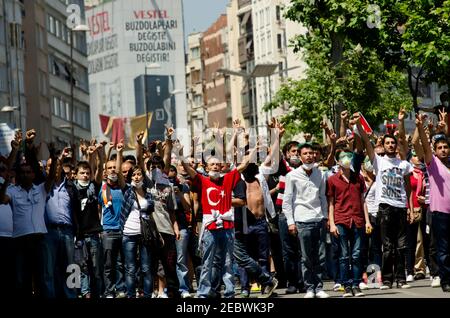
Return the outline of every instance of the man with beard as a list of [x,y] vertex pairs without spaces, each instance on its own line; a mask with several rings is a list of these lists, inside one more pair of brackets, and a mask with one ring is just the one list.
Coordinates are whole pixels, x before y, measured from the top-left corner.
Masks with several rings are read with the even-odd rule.
[[[212,156],[206,159],[209,178],[208,178],[196,172],[189,164],[188,159],[183,158],[182,149],[179,149],[178,152],[182,158],[182,164],[185,170],[193,180],[193,184],[201,194],[203,213],[203,219],[202,232],[200,236],[200,240],[202,245],[202,268],[197,293],[198,298],[207,298],[214,294],[213,288],[218,285],[217,281],[221,279],[226,260],[226,254],[233,250],[234,239],[233,236],[234,222],[232,207],[232,191],[240,179],[240,173],[245,170],[250,162],[250,158],[256,154],[256,147],[250,153],[237,168],[233,170],[221,177],[220,173],[222,166],[220,159]],[[272,288],[277,285],[268,280],[265,287]]]
[[[436,238],[437,256],[439,268],[439,274],[442,290],[445,292],[450,292],[450,211],[450,184],[449,143],[446,135],[435,136],[434,141],[434,156],[431,150],[423,125],[424,120],[423,115],[417,115],[416,123],[422,144],[425,162],[429,176],[430,188],[430,210],[432,214],[432,229],[433,233]],[[441,120],[445,126],[445,114]]]
[[125,289],[122,245],[122,236],[120,220],[121,210],[124,198],[123,194],[126,189],[126,184],[122,173],[117,173],[122,165],[124,144],[121,142],[116,145],[117,154],[116,161],[110,160],[106,163],[106,175],[107,179],[103,184],[99,193],[98,200],[102,210],[103,230],[102,238],[103,242],[104,281],[105,285],[104,297],[107,298],[125,298]]

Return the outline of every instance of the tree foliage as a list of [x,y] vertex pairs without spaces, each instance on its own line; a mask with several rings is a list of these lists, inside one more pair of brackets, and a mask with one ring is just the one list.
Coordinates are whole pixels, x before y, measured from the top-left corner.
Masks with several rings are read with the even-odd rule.
[[373,125],[377,125],[385,119],[393,117],[400,107],[417,107],[418,80],[423,80],[428,83],[433,81],[443,84],[449,84],[450,68],[450,41],[449,22],[450,0],[441,1],[421,0],[402,0],[398,1],[386,0],[371,1],[355,0],[292,0],[285,14],[288,19],[301,23],[307,28],[307,32],[291,39],[291,44],[307,63],[306,79],[290,80],[281,87],[272,103],[267,105],[267,109],[275,108],[288,103],[290,112],[284,119],[289,128],[314,132],[319,130],[319,122],[324,114],[338,122],[339,112],[343,109],[363,112]]

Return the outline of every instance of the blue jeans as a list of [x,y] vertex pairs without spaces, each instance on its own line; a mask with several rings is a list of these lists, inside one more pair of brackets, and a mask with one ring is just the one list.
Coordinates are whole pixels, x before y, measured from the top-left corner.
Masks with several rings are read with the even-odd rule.
[[[248,250],[248,238],[246,235],[235,239],[234,244],[234,257],[239,267],[245,270],[246,273],[252,278],[256,279],[261,285],[266,286],[272,282],[272,278],[268,273],[264,271],[258,262],[249,255]],[[241,286],[245,287],[246,282],[244,278],[244,282],[241,281]]]
[[69,274],[66,272],[68,265],[75,263],[74,258],[74,236],[72,226],[54,228],[48,225],[48,232],[45,236],[44,241],[44,256],[45,282],[45,287],[44,294],[46,298],[54,298],[58,297],[75,298],[77,297],[77,292],[75,288],[69,288],[66,281]]
[[210,231],[205,229],[203,235],[201,245],[202,243],[202,266],[197,293],[197,297],[202,298],[210,297],[211,292],[214,293],[216,292],[211,288],[217,286],[217,281],[222,278],[222,272],[226,262],[226,255],[228,250],[233,248],[233,230],[229,229],[228,230],[222,229]]
[[341,283],[340,277],[339,264],[340,247],[339,239],[330,234],[330,242],[326,244],[326,272],[329,277],[336,283]]
[[[338,229],[339,233],[338,237],[341,249],[341,253],[339,257],[340,273],[340,278],[341,282],[345,287],[349,286],[358,287],[361,280],[363,269],[362,271],[361,256],[361,249],[364,232],[364,228],[357,228],[353,222],[351,229],[343,225],[339,224],[336,225]],[[351,258],[351,269],[353,273],[351,280],[349,275],[350,267],[350,256]]]
[[86,254],[84,259],[79,263],[81,270],[81,291],[82,297],[90,293],[92,298],[98,298],[102,295],[103,287],[102,264],[101,260],[102,250],[102,246],[99,234],[87,234],[84,238],[83,243],[83,247]]
[[437,258],[438,263],[439,267],[439,275],[441,282],[441,286],[443,286],[450,283],[450,218],[450,214],[446,213],[438,212],[432,212],[432,229],[436,238]]
[[119,231],[108,231],[103,232],[102,240],[103,244],[104,277],[105,288],[104,297],[112,296],[116,293],[121,292],[125,292],[126,288],[124,278],[122,243],[122,233]]
[[177,251],[177,260],[176,271],[180,286],[179,289],[180,293],[187,292],[192,288],[188,273],[188,255],[192,262],[194,269],[194,273],[198,282],[199,278],[200,265],[201,261],[196,254],[196,250],[198,246],[198,237],[194,236],[194,235],[191,229],[180,229],[180,239],[175,242]]
[[[215,292],[219,294],[222,280],[225,287],[224,296],[226,298],[234,298],[235,294],[234,267],[233,269],[234,261],[233,252],[234,246],[234,242],[230,242],[232,243],[228,245],[226,254],[225,265],[222,269],[222,278],[217,280],[215,287]],[[220,257],[216,254],[214,264],[214,266],[218,271],[220,267]],[[234,229],[230,231],[234,233]],[[234,234],[232,236],[234,239]]]
[[140,268],[143,279],[143,287],[144,297],[150,298],[153,290],[153,278],[151,270],[151,253],[150,248],[143,245],[141,241],[141,235],[136,235],[130,236],[124,235],[122,240],[125,262],[125,281],[127,289],[127,298],[136,298],[136,280],[138,252],[139,250],[140,264]]
[[322,276],[324,271],[326,260],[325,244],[326,236],[326,230],[324,220],[319,222],[312,222],[306,223],[300,222],[296,222],[297,230],[302,252],[302,272],[305,285],[305,289],[309,292],[313,292],[317,293],[323,289],[323,285]]
[[301,251],[299,242],[297,236],[290,235],[288,229],[287,221],[284,213],[279,213],[279,233],[281,241],[284,267],[288,287],[289,286],[301,287],[303,284],[303,279],[301,263]]

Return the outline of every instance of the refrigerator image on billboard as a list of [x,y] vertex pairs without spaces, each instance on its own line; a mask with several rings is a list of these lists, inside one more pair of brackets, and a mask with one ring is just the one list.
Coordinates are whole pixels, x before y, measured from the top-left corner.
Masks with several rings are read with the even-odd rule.
[[134,80],[136,103],[136,115],[142,115],[148,112],[153,114],[149,130],[148,141],[159,140],[164,140],[164,135],[166,126],[172,126],[176,129],[176,106],[175,97],[171,93],[174,89],[174,76],[156,75],[142,75],[135,78]]

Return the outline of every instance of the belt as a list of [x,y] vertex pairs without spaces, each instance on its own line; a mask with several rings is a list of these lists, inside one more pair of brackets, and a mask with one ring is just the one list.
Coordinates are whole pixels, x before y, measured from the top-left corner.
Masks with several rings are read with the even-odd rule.
[[50,223],[52,224],[48,224],[47,227],[51,229],[71,229],[74,227],[70,224],[62,224],[64,223],[59,224],[55,223]]

